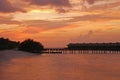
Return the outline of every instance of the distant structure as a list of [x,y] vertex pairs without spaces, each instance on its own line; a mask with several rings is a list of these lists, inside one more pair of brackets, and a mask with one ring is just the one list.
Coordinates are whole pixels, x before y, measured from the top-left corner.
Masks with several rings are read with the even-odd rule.
[[68,53],[73,54],[79,53],[82,54],[87,54],[85,53],[90,54],[88,53],[93,54],[100,54],[109,53],[107,54],[112,53],[120,53],[120,43],[118,42],[116,43],[72,43],[68,44],[66,48],[46,48],[44,49],[45,53],[48,53],[53,54],[51,53],[56,54],[60,54],[58,53],[63,54],[68,54],[66,53],[70,54]]
[[101,50],[115,51],[120,51],[120,43],[118,42],[116,43],[71,43],[67,45],[69,50],[100,50],[103,51]]
[[39,42],[37,42],[31,39],[26,39],[25,41],[21,42],[12,41],[7,38],[2,38],[4,37],[0,38],[0,51],[3,50],[9,50],[7,49],[11,50],[9,49],[15,50],[19,50],[35,53],[39,53],[39,54],[43,53],[54,54],[74,54],[78,53],[83,54],[87,54],[85,53],[90,54],[90,53],[92,54],[96,54],[111,53],[119,53],[120,55],[120,42],[112,43],[70,43],[66,46],[68,47],[60,48],[44,48],[44,46]]

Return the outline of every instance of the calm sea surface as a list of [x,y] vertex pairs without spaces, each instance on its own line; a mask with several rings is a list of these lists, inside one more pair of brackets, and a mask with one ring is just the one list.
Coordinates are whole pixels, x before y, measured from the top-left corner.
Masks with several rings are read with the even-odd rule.
[[0,67],[0,80],[120,80],[120,54],[42,54],[44,55],[39,55],[27,57],[14,58],[1,64]]

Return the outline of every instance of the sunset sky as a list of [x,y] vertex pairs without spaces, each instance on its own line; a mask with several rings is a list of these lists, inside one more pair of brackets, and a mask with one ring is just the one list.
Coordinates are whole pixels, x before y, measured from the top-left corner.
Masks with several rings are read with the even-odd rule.
[[22,41],[28,38],[30,38],[40,42],[46,47],[64,47],[69,43],[81,43],[86,42],[84,43],[97,42],[120,42],[120,0],[0,0],[0,37],[3,37],[11,39],[11,40]]

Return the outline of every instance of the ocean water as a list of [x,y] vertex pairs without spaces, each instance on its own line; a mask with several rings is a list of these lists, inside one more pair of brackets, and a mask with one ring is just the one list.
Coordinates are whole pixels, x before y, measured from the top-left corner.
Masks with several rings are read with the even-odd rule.
[[120,80],[120,54],[41,54],[43,55],[29,56],[25,57],[13,58],[7,61],[3,62],[0,66],[0,80]]

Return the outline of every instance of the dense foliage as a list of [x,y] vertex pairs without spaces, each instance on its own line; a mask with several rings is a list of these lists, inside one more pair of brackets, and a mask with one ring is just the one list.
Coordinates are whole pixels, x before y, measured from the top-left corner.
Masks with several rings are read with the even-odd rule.
[[36,53],[40,52],[38,53],[42,52],[42,51],[44,48],[42,44],[38,42],[34,41],[30,39],[28,39],[20,43],[18,49],[24,51]]
[[11,49],[13,49],[17,48],[17,47],[19,43],[20,42],[12,41],[8,40],[10,39],[0,38],[0,50]]

